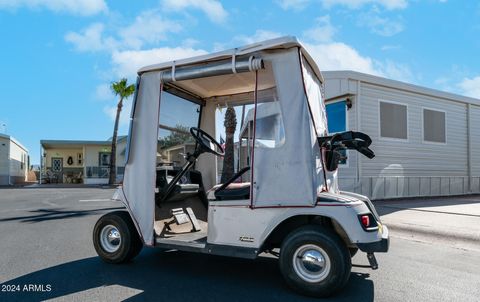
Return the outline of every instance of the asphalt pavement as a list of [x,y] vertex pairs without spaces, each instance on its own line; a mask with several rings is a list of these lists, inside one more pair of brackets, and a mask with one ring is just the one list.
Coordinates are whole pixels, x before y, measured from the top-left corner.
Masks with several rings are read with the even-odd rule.
[[[104,263],[97,257],[92,244],[92,229],[99,216],[122,205],[109,200],[114,190],[98,188],[39,188],[35,189],[0,189],[0,301],[37,301],[49,299],[57,301],[290,301],[312,301],[317,300],[298,295],[290,290],[282,280],[276,258],[267,257],[251,260],[145,248],[135,260],[125,265],[111,265]],[[359,253],[353,259],[352,273],[348,284],[342,292],[326,301],[477,301],[480,296],[480,259],[478,252],[466,246],[423,240],[405,235],[392,227],[391,232],[392,239],[389,253],[376,255],[380,266],[375,272],[365,267],[368,263],[365,254]],[[402,209],[381,209],[377,206],[381,212],[385,210],[383,218],[386,223],[389,215],[402,212]]]

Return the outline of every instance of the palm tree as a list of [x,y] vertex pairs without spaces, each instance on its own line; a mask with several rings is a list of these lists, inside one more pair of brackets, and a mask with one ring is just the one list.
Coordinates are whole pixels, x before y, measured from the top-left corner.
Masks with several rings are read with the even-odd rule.
[[230,179],[234,174],[234,135],[237,123],[235,111],[233,107],[228,107],[226,111],[225,116],[224,123],[226,136],[225,145],[225,152],[223,164],[223,169],[221,178],[221,182],[224,183]]
[[127,79],[123,77],[120,81],[111,83],[110,87],[112,91],[115,95],[121,97],[117,105],[117,109],[112,139],[111,152],[110,163],[109,167],[110,172],[109,177],[109,183],[110,185],[114,184],[116,177],[116,157],[117,135],[118,127],[120,115],[123,105],[123,100],[127,98],[133,94],[135,90],[135,86],[133,84],[129,85],[127,83]]

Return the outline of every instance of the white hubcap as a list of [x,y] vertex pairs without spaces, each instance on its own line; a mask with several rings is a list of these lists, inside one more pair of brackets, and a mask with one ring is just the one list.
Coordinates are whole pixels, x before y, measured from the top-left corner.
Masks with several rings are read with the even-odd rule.
[[308,245],[303,245],[298,248],[293,255],[293,267],[297,275],[306,282],[313,283],[319,282],[323,280],[327,277],[330,272],[331,266],[331,262],[327,253],[323,249],[316,245],[310,244],[306,244]]
[[119,249],[121,241],[121,237],[120,233],[116,227],[112,225],[107,225],[105,226],[104,226],[100,233],[100,242],[101,246],[105,251],[109,253],[113,253],[117,251]]

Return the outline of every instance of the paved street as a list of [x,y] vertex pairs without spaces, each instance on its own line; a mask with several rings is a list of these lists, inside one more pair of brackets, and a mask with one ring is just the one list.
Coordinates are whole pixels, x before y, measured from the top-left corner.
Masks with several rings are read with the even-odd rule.
[[[114,190],[97,188],[68,189],[38,188],[34,189],[0,189],[0,281],[2,288],[20,286],[20,292],[0,292],[0,301],[32,301],[50,299],[65,301],[116,301],[120,300],[137,301],[303,301],[316,300],[296,295],[289,290],[282,281],[276,259],[265,257],[252,261],[232,258],[146,249],[131,263],[124,265],[107,265],[97,257],[92,245],[91,236],[93,227],[98,217],[109,210],[122,206],[109,200]],[[407,236],[393,227],[391,231],[392,240],[390,253],[377,255],[380,267],[376,272],[362,266],[367,264],[366,256],[362,253],[353,258],[354,265],[349,283],[343,292],[329,300],[340,301],[477,301],[480,296],[480,259],[478,252],[461,242],[427,240],[412,233]],[[386,217],[395,213],[401,213],[403,209],[389,208],[380,211],[385,214],[385,219],[397,223],[400,218]],[[37,292],[25,290],[24,285],[36,285]],[[42,287],[45,292],[38,292]]]

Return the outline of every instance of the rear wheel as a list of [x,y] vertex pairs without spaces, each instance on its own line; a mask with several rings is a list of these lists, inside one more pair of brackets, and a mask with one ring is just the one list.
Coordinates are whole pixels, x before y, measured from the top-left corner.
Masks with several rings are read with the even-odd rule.
[[317,226],[305,226],[294,231],[283,241],[280,253],[280,267],[282,274],[288,285],[301,294],[318,297],[326,297],[341,289],[348,281],[351,269],[351,257],[348,249],[338,235],[327,229]]
[[126,262],[134,258],[141,251],[143,244],[128,212],[124,211],[115,211],[102,216],[97,222],[94,228],[93,237],[94,246],[97,253],[105,262],[112,263],[121,263]]

